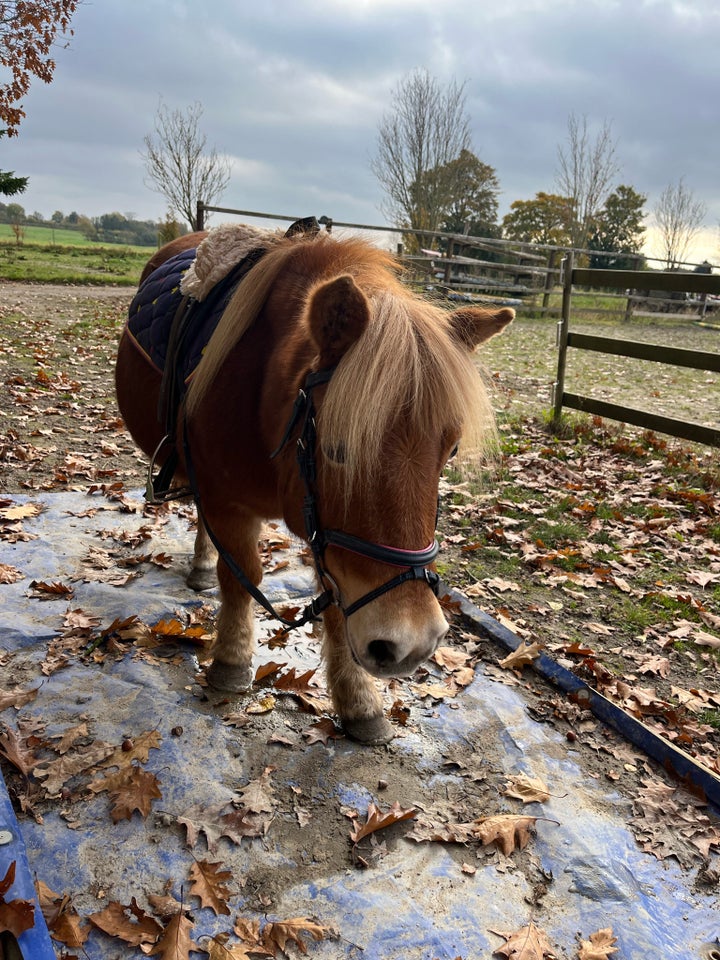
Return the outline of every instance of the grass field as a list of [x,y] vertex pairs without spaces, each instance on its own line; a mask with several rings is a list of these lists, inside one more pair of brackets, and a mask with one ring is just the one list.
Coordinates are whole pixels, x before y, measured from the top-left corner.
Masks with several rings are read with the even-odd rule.
[[[78,234],[71,231],[58,230],[58,234],[71,234],[74,239],[74,243],[41,244],[25,239],[24,244],[18,245],[0,230],[0,279],[25,282],[104,285],[108,284],[130,286],[136,285],[143,267],[153,252],[153,248],[116,245],[97,246],[91,244]],[[47,236],[49,230],[37,227]],[[76,242],[79,235],[84,242]]]

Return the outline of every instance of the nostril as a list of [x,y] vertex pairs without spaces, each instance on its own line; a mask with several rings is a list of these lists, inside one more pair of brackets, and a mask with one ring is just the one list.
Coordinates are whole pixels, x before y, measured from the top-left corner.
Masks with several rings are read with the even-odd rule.
[[377,639],[370,642],[368,646],[368,653],[374,662],[379,667],[383,667],[395,665],[398,661],[396,645],[391,641],[383,639]]

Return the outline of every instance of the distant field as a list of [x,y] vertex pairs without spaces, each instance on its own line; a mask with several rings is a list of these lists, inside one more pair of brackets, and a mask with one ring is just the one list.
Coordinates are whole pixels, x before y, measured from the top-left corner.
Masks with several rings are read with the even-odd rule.
[[[63,227],[28,225],[23,227],[22,242],[20,246],[32,245],[97,247],[99,243],[86,238],[80,230]],[[14,233],[10,224],[0,223],[0,243],[10,243],[17,246]],[[146,252],[149,258],[152,247],[117,244],[102,244],[111,249],[117,248],[134,250]]]
[[[0,224],[0,279],[25,282],[135,286],[144,266],[153,252],[153,248],[121,245],[92,245],[80,234],[70,230],[56,230],[56,243],[47,243],[50,228],[28,228],[23,243],[18,245],[10,234],[9,225]],[[32,239],[31,231],[35,232],[46,242],[40,243]]]

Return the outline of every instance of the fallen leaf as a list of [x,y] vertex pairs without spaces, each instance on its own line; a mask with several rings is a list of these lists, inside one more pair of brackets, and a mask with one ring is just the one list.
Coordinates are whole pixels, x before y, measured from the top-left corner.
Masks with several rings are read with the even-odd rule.
[[505,856],[509,856],[516,848],[520,850],[524,849],[532,837],[530,831],[538,818],[527,816],[500,814],[476,819],[474,823],[474,832],[484,845],[496,844]]
[[193,922],[183,912],[179,912],[171,918],[155,945],[148,953],[149,956],[160,956],[162,960],[189,960],[191,950],[200,952],[199,947],[193,943],[190,934],[194,926]]
[[503,795],[512,797],[520,800],[524,803],[537,802],[544,802],[551,796],[545,784],[538,778],[533,778],[523,773],[510,776]]
[[0,584],[11,584],[25,578],[25,575],[15,567],[4,563],[0,563]]
[[113,803],[111,815],[114,824],[123,819],[132,819],[133,813],[137,810],[143,818],[146,818],[151,808],[153,799],[160,799],[162,795],[159,786],[160,782],[155,775],[138,767],[132,767],[123,771],[123,780],[110,791],[110,796]]
[[544,931],[531,921],[528,925],[513,933],[508,933],[492,930],[491,932],[506,939],[505,944],[493,951],[493,956],[500,955],[515,960],[553,960],[556,956]]
[[319,743],[327,745],[329,739],[338,739],[344,736],[341,730],[337,728],[332,718],[326,717],[317,722],[302,732],[302,736],[307,740],[308,744]]
[[498,665],[506,669],[517,671],[530,664],[540,655],[542,648],[537,642],[529,643],[523,642],[516,649],[503,659],[498,661]]
[[0,688],[0,711],[10,707],[18,709],[35,699],[37,697],[38,689],[23,689],[19,687],[15,687],[10,689],[4,689]]
[[112,901],[103,910],[88,916],[88,920],[95,926],[110,936],[115,937],[132,946],[139,946],[143,944],[154,944],[163,931],[162,925],[155,919],[143,911],[133,896],[130,905],[123,905],[116,901]]
[[312,918],[294,918],[283,921],[268,922],[262,932],[262,945],[270,952],[273,957],[278,957],[278,951],[287,956],[286,948],[289,942],[295,945],[303,954],[307,954],[307,947],[302,937],[306,936],[315,941],[320,941],[329,938],[338,939],[339,935],[337,931],[330,927],[321,925]]
[[11,521],[35,517],[39,515],[42,511],[42,505],[29,502],[24,504],[19,504],[3,507],[0,511],[0,520],[7,521]]
[[213,910],[216,915],[229,915],[230,911],[227,902],[233,894],[226,885],[226,881],[231,880],[233,875],[231,871],[218,869],[223,865],[221,863],[202,860],[196,860],[191,867],[189,877],[191,884],[190,894],[199,898],[203,907],[208,907]]
[[613,945],[617,942],[617,938],[613,936],[612,928],[604,928],[590,935],[589,941],[582,940],[578,955],[578,960],[606,960],[613,953],[618,952],[618,948]]
[[413,807],[404,809],[400,807],[399,801],[395,801],[385,812],[370,801],[367,810],[366,821],[363,825],[356,821],[354,829],[350,833],[351,840],[356,844],[365,837],[392,824],[406,820],[413,819],[417,816],[418,810]]

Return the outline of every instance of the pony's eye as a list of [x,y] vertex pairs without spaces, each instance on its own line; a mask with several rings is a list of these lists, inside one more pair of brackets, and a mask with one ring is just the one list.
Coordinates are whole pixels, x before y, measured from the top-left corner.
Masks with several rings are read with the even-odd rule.
[[336,446],[323,446],[323,453],[326,458],[336,464],[343,464],[345,461],[345,450],[344,445],[340,444]]
[[456,443],[448,456],[448,460],[452,460],[456,455],[458,453],[459,445],[460,444]]

